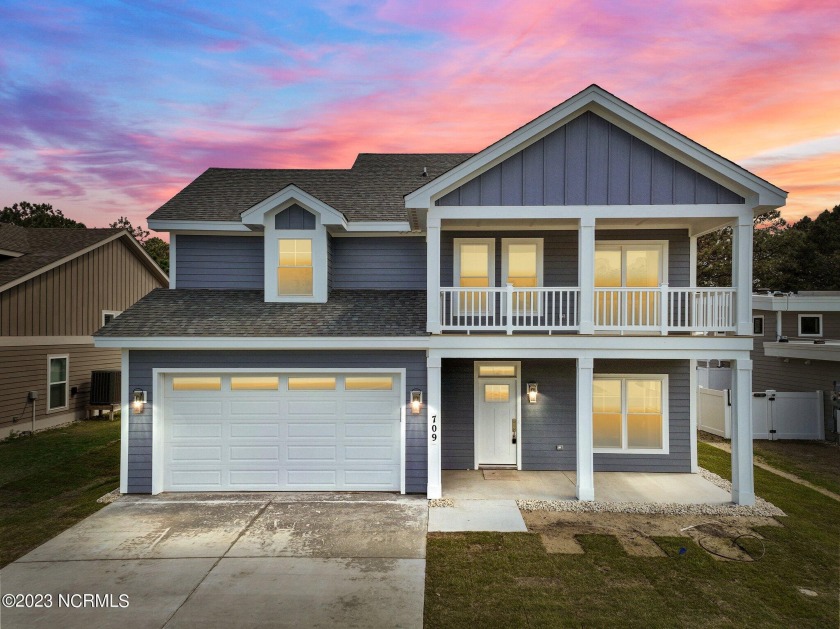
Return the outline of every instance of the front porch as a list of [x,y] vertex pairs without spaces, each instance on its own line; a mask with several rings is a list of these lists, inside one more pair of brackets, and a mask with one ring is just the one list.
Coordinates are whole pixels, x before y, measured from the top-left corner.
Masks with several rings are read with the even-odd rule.
[[[442,497],[457,500],[576,500],[576,473],[572,471],[473,470],[442,470]],[[698,474],[686,473],[599,472],[594,472],[595,493],[599,502],[622,503],[731,504],[731,497],[729,493]]]

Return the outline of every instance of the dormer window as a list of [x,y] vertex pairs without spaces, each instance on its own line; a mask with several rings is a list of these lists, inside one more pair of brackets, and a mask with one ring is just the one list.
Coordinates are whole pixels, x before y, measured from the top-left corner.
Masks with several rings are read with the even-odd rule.
[[289,202],[268,216],[266,221],[265,240],[266,261],[265,294],[266,301],[288,302],[325,302],[327,298],[327,234],[319,216],[295,202]]
[[279,262],[277,271],[278,283],[278,296],[306,296],[311,297],[313,293],[313,274],[312,239],[281,239],[279,241]]

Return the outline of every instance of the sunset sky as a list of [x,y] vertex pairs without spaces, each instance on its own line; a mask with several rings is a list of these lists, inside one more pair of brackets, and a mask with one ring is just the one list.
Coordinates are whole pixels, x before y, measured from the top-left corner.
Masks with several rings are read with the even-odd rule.
[[3,0],[0,13],[0,207],[21,200],[50,203],[89,226],[103,226],[125,214],[136,224],[208,167],[293,167],[348,168],[358,152],[474,152],[484,147],[594,82],[677,130],[790,192],[783,215],[790,220],[840,204],[840,4],[837,0],[619,1],[434,1],[326,2],[258,1],[146,2]]

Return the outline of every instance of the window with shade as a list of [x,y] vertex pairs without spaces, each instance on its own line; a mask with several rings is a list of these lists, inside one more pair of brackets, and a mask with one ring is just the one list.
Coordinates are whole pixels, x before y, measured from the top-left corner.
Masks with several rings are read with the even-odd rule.
[[312,239],[279,239],[278,283],[278,295],[283,296],[313,296]]
[[653,453],[663,453],[667,451],[667,376],[624,376],[596,377],[593,382],[593,448],[602,452],[619,451]]
[[495,243],[494,239],[455,239],[454,246],[454,279],[458,287],[477,289],[461,291],[455,306],[460,314],[469,315],[485,314],[494,308],[492,298],[485,289],[494,285]]
[[[525,288],[538,287],[542,285],[543,255],[543,239],[503,239],[503,285],[511,284],[516,288]],[[520,314],[537,313],[539,309],[539,292],[515,291],[512,306],[515,313]]]
[[659,325],[660,310],[659,305],[660,292],[653,290],[666,280],[665,265],[665,246],[658,244],[615,244],[597,243],[595,254],[595,278],[596,296],[595,311],[596,325],[606,326],[639,327]]

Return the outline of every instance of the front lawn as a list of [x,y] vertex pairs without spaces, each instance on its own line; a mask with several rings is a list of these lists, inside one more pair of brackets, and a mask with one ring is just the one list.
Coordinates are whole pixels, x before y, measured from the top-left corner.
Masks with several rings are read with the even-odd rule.
[[119,485],[120,421],[86,421],[39,433],[32,437],[22,437],[0,443],[0,567],[8,564],[104,506],[95,500]]
[[[613,537],[599,535],[581,536],[584,555],[547,554],[538,536],[530,533],[504,534],[490,533],[430,534],[427,549],[425,624],[429,627],[675,627],[836,627],[838,612],[838,537],[840,533],[840,503],[816,492],[757,468],[755,474],[757,492],[784,510],[789,517],[779,519],[783,526],[761,528],[767,554],[759,561],[744,563],[716,560],[687,537],[655,538],[668,558],[629,557]],[[702,442],[699,446],[700,465],[725,477],[730,478],[730,455]],[[816,597],[805,594],[799,588],[816,592]],[[751,552],[757,547],[744,544]]]

